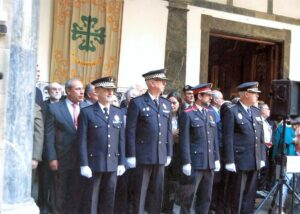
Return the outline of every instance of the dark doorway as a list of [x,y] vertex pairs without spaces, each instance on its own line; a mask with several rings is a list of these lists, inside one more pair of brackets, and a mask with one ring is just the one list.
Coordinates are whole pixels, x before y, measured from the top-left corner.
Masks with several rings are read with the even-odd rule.
[[280,79],[283,77],[282,60],[282,52],[283,44],[274,42],[256,40],[258,39],[243,38],[235,36],[216,33],[211,33],[209,41],[209,65],[208,80],[213,83],[214,88],[220,89],[224,95],[224,99],[229,99],[234,96],[236,96],[236,86],[243,82],[250,81],[258,81],[260,85],[259,86],[262,92],[259,99],[269,104],[270,104],[270,95],[269,97],[271,82],[274,79]]

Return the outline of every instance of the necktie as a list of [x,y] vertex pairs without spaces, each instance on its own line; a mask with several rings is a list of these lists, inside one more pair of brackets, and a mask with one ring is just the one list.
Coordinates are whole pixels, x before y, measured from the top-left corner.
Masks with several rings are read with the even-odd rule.
[[247,112],[249,116],[250,118],[251,116],[251,112],[250,108],[247,108]]
[[201,113],[204,115],[202,116],[206,116],[206,113],[204,108],[202,108]]
[[108,112],[108,108],[106,107],[103,108],[104,112],[104,114],[107,121],[109,116]]
[[72,103],[73,111],[74,124],[76,129],[77,129],[78,125],[78,120],[77,122],[79,113],[77,109],[78,104],[76,103]]
[[157,108],[159,107],[158,99],[154,99],[154,102]]

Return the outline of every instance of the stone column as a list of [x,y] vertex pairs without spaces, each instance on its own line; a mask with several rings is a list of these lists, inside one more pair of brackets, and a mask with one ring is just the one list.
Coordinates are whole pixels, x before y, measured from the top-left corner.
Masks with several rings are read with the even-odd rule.
[[185,84],[186,74],[186,60],[187,38],[187,3],[180,0],[175,1],[169,1],[169,9],[167,29],[166,46],[165,66],[168,70],[167,72],[167,76],[171,81],[167,85],[167,92],[174,89],[180,92]]
[[0,147],[1,157],[0,168],[3,169],[0,180],[1,197],[0,201],[1,207],[0,213],[9,213],[20,214],[28,213],[32,214],[39,213],[39,210],[31,197],[31,168],[32,150],[34,109],[35,95],[35,77],[37,58],[37,38],[39,14],[39,0],[4,0],[3,6],[8,15],[7,22],[8,34],[0,36],[0,49],[1,63],[0,68],[2,70],[4,77],[0,82],[0,96],[1,100],[0,105],[1,126],[0,139]]

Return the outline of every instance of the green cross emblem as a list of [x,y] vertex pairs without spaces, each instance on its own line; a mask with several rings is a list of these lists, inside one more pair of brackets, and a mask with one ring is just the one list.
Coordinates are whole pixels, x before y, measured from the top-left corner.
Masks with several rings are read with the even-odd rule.
[[95,52],[96,48],[94,44],[94,40],[100,44],[104,44],[105,34],[105,27],[101,27],[98,29],[95,28],[96,24],[98,23],[98,19],[94,17],[88,16],[81,16],[81,19],[83,23],[82,27],[75,23],[72,24],[72,40],[76,40],[80,38],[81,40],[81,44],[79,45],[79,49],[82,50]]

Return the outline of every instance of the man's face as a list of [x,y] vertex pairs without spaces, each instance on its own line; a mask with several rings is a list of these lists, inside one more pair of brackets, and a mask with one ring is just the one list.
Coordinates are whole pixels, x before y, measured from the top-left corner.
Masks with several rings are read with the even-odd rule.
[[84,90],[83,85],[80,81],[76,80],[75,79],[72,83],[72,87],[69,89],[67,89],[67,97],[73,102],[79,102],[83,101],[84,97]]
[[218,108],[222,107],[221,106],[224,102],[223,95],[222,94],[218,94],[218,95],[214,100],[215,103]]
[[87,94],[87,95],[92,102],[94,103],[98,101],[98,95],[95,90],[95,87],[93,90],[88,93]]
[[194,102],[194,98],[193,91],[191,90],[187,90],[189,91],[185,91],[184,94],[184,101],[189,104],[192,104]]
[[109,104],[112,99],[113,94],[114,90],[115,89],[111,89],[99,87],[95,89],[98,96],[98,103],[99,101],[102,105],[106,105]]
[[62,95],[62,89],[60,85],[58,84],[52,84],[49,88],[48,92],[51,100],[55,100],[56,101],[60,99]]
[[212,99],[212,95],[210,94],[204,94],[206,93],[198,95],[198,99],[201,101],[201,105],[204,106],[208,106],[210,103]]
[[254,92],[246,92],[246,94],[247,102],[251,105],[256,105],[259,97],[259,94]]
[[166,80],[158,79],[154,79],[150,80],[151,82],[151,88],[148,89],[153,90],[159,93],[163,93],[163,92],[165,89],[166,84]]

